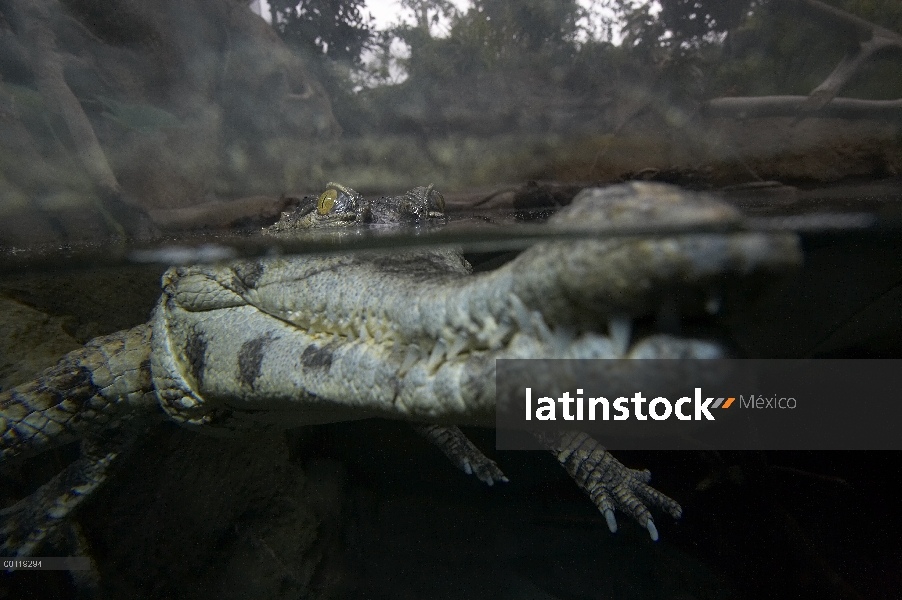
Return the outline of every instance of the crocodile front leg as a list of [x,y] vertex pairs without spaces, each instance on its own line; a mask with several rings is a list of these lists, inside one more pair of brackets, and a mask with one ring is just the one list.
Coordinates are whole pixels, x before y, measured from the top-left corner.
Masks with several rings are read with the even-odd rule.
[[651,475],[648,470],[640,471],[628,468],[618,461],[597,441],[584,432],[536,433],[535,437],[556,456],[559,462],[582,489],[587,492],[593,502],[604,515],[611,533],[618,531],[613,510],[618,509],[631,516],[647,529],[652,539],[657,541],[658,533],[646,504],[657,506],[678,520],[682,514],[682,509],[677,502],[648,485]]
[[142,326],[93,339],[82,348],[71,352],[33,381],[0,393],[0,462],[31,456],[115,426],[123,418],[142,413],[159,413],[150,375],[150,345],[151,329],[149,325]]

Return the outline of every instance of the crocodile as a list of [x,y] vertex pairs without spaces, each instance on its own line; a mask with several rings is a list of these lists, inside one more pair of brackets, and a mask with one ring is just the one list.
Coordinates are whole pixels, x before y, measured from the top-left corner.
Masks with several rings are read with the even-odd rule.
[[[728,352],[720,342],[664,333],[644,324],[663,304],[689,315],[717,309],[710,296],[741,293],[801,265],[799,241],[792,232],[751,232],[738,211],[714,197],[661,184],[634,183],[586,190],[549,220],[553,226],[586,228],[677,226],[698,227],[698,232],[550,241],[537,244],[495,270],[476,273],[457,249],[406,250],[317,256],[280,256],[169,268],[162,277],[162,294],[148,323],[95,339],[67,355],[33,381],[0,392],[0,462],[19,460],[80,440],[81,456],[33,493],[0,512],[0,555],[32,555],[110,476],[112,466],[156,423],[167,419],[210,436],[257,435],[272,430],[375,417],[406,421],[447,455],[454,465],[490,485],[507,480],[500,468],[467,439],[458,426],[495,426],[494,362],[500,358],[621,358],[717,357]],[[625,467],[596,440],[583,433],[536,434],[599,509],[612,533],[617,530],[615,510],[626,514],[659,539],[650,508],[680,518],[680,504],[649,485],[650,473]],[[373,224],[426,224],[445,220],[445,200],[431,184],[397,196],[368,200],[351,188],[332,183],[320,197],[308,199],[265,231],[266,235],[291,235],[313,229],[358,228]]]

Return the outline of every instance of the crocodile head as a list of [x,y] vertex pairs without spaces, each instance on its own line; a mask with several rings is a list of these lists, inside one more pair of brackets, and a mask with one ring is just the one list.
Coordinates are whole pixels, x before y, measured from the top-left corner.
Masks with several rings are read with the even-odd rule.
[[[740,213],[715,198],[660,184],[635,183],[584,191],[549,221],[549,226],[582,233],[582,237],[538,243],[495,271],[474,274],[463,256],[452,250],[394,251],[363,255],[280,257],[231,264],[172,269],[164,276],[164,294],[154,322],[154,357],[167,363],[154,366],[155,384],[170,415],[183,421],[209,424],[211,399],[233,416],[248,408],[284,404],[305,423],[378,415],[415,420],[491,424],[495,418],[494,365],[497,358],[717,357],[723,355],[720,343],[679,328],[682,319],[694,323],[717,311],[720,299],[742,299],[766,281],[798,266],[802,258],[795,234],[747,231]],[[402,220],[441,215],[442,198],[430,186],[380,201],[378,211],[351,189],[332,185],[319,201],[315,217],[285,220],[283,228],[338,226],[373,218]],[[585,237],[586,232],[617,227],[682,227],[678,233]],[[324,219],[332,211],[348,216]]]
[[431,220],[444,219],[445,200],[441,193],[434,189],[433,185],[415,188],[402,195],[369,200],[354,190],[340,184],[329,182],[326,190],[316,199],[307,196],[293,211],[282,213],[280,221],[263,231],[268,235],[295,230],[304,230],[318,228],[357,226],[367,224],[379,225],[410,224],[419,224]]
[[[660,233],[617,236],[604,235],[567,243],[540,243],[513,261],[516,293],[528,309],[540,312],[550,326],[583,330],[597,328],[600,322],[611,323],[611,332],[632,330],[638,336],[665,333],[691,336],[694,329],[706,330],[723,312],[754,299],[760,291],[801,265],[802,257],[798,238],[793,232],[765,232],[749,230],[741,213],[716,197],[661,184],[635,183],[585,190],[549,220],[548,226],[582,232],[636,229]],[[539,277],[531,277],[522,273],[544,273]]]

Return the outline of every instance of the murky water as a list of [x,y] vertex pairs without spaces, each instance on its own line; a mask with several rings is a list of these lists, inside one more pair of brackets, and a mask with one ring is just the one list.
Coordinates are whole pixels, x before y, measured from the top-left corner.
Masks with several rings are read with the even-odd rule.
[[[889,369],[902,357],[902,77],[902,11],[891,3],[842,0],[694,2],[405,2],[397,7],[400,26],[377,33],[359,0],[272,2],[269,22],[228,0],[142,3],[0,1],[0,393],[26,382],[92,339],[146,323],[161,293],[160,278],[167,267],[336,254],[380,256],[435,249],[458,249],[479,274],[499,269],[536,244],[648,239],[755,231],[798,235],[803,267],[761,289],[739,309],[709,310],[703,329],[741,358],[886,360]],[[100,488],[35,555],[92,557],[92,570],[0,573],[0,598],[492,598],[540,600],[623,598],[897,598],[902,590],[902,529],[892,483],[902,467],[897,450],[760,452],[615,452],[626,466],[652,471],[651,485],[683,505],[679,522],[652,508],[659,540],[621,513],[618,533],[548,452],[496,451],[494,429],[462,428],[511,481],[488,486],[454,468],[442,453],[400,421],[362,420],[307,427],[255,438],[220,439],[165,423],[153,427]],[[433,183],[446,199],[445,219],[429,225],[351,227],[273,237],[260,234],[282,213],[321,193],[332,180],[375,198]],[[583,189],[636,181],[666,183],[715,197],[743,215],[740,224],[666,222],[556,223],[553,218]],[[78,443],[0,465],[0,506],[7,507],[31,494],[80,456]],[[633,332],[696,330],[698,322],[665,308],[636,318]]]

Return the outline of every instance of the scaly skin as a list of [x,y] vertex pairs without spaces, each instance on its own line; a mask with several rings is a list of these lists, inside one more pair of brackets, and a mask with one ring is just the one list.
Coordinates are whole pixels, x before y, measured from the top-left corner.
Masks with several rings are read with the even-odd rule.
[[116,428],[130,418],[158,414],[157,403],[151,384],[150,361],[151,328],[146,324],[131,329],[96,338],[82,348],[68,354],[55,366],[45,371],[39,379],[0,393],[0,461],[32,456],[49,449],[84,438],[88,434]]
[[[74,439],[85,439],[83,457],[33,495],[3,512],[0,554],[29,554],[106,476],[106,469],[148,422],[165,417],[202,432],[223,435],[379,416],[413,422],[421,433],[440,447],[459,468],[489,483],[506,480],[498,467],[468,442],[456,424],[494,425],[494,365],[497,358],[717,357],[722,351],[712,342],[657,335],[631,341],[629,319],[651,313],[667,301],[695,311],[709,293],[735,281],[772,277],[800,264],[801,254],[792,234],[742,232],[740,214],[712,199],[661,185],[635,184],[582,192],[551,224],[591,226],[675,224],[732,227],[730,232],[537,244],[497,271],[474,275],[461,255],[452,251],[411,251],[376,254],[276,258],[169,269],[163,277],[163,293],[150,324],[99,339],[70,354],[36,381],[0,394],[0,457],[6,459],[33,454]],[[628,513],[657,538],[657,532],[645,502],[678,517],[680,505],[647,485],[649,474],[625,468],[591,437],[563,435],[539,437],[604,513],[611,530],[615,530],[614,509]],[[275,224],[267,233],[284,235],[294,229],[397,222],[420,222],[441,217],[445,202],[431,186],[370,203],[348,188],[331,184],[328,192]],[[116,433],[104,447],[106,431]]]

